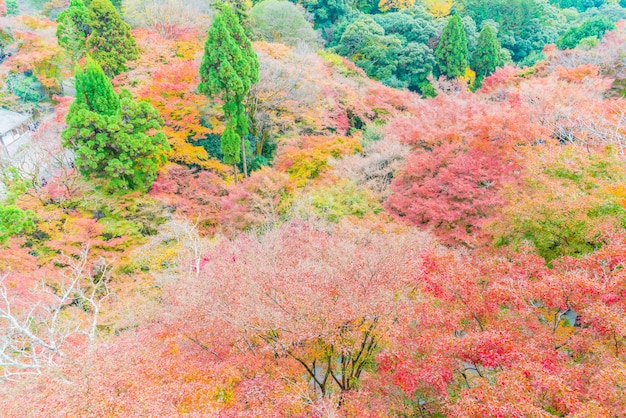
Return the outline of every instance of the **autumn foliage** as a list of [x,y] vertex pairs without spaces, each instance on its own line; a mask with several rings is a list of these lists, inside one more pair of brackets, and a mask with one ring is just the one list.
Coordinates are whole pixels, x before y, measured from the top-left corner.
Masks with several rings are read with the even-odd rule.
[[[0,221],[0,408],[3,416],[415,417],[626,417],[626,122],[623,55],[626,47],[626,27],[621,23],[594,48],[565,50],[545,47],[545,60],[525,69],[507,65],[486,77],[475,93],[461,80],[430,80],[438,96],[428,99],[372,81],[350,61],[330,52],[261,41],[252,44],[259,59],[259,78],[243,104],[250,127],[249,150],[255,162],[247,179],[222,163],[214,141],[225,129],[220,102],[197,93],[205,10],[189,22],[163,18],[134,0],[129,19],[142,27],[133,30],[141,55],[113,80],[114,90],[129,89],[137,100],[152,104],[172,149],[148,191],[111,194],[78,176],[59,140],[71,99],[53,96],[54,113],[44,115],[31,143],[36,164],[0,165],[3,198]],[[13,17],[15,44],[2,72],[32,72],[52,94],[57,92],[66,74],[63,55],[49,38],[56,25],[45,18]],[[432,15],[450,14],[452,1],[425,1]],[[385,10],[414,9],[411,1],[373,2]],[[179,1],[168,3],[172,10],[182,7]]]

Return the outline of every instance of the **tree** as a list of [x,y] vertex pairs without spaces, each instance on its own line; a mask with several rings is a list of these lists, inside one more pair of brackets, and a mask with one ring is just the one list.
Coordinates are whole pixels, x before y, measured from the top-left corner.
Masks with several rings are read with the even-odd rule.
[[378,7],[380,11],[385,12],[395,9],[403,9],[408,8],[414,5],[415,0],[380,0]]
[[58,15],[57,20],[58,24],[56,34],[59,44],[70,54],[72,61],[76,62],[86,54],[86,42],[87,38],[91,33],[91,26],[89,18],[89,11],[82,0],[71,0],[69,7]]
[[477,48],[472,57],[471,67],[476,73],[475,87],[480,87],[484,78],[492,74],[496,68],[502,65],[503,63],[500,44],[493,30],[490,25],[486,25],[481,31],[478,40]]
[[7,16],[15,16],[19,14],[19,6],[17,2],[17,0],[6,0],[6,12]]
[[156,32],[163,37],[169,39],[177,38],[185,34],[194,33],[201,30],[206,30],[210,21],[211,8],[209,2],[202,0],[133,0],[125,3],[125,8],[124,17],[130,21],[133,25],[148,28]]
[[78,105],[84,105],[92,112],[107,115],[115,114],[120,109],[119,99],[114,90],[112,84],[99,65],[90,57],[88,56],[84,72],[81,67],[77,66],[75,72],[76,98],[75,103]]
[[93,58],[98,62],[108,76],[114,76],[126,70],[126,61],[138,58],[138,53],[136,43],[130,32],[130,26],[122,20],[119,13],[109,0],[93,0],[89,6],[89,18],[92,28],[92,34],[88,39],[86,45]]
[[231,7],[227,3],[217,15],[208,33],[208,37],[204,49],[204,54],[200,68],[200,83],[198,88],[201,93],[213,98],[220,98],[223,102],[223,111],[226,122],[226,127],[221,138],[221,148],[224,155],[224,162],[235,166],[242,160],[244,175],[247,176],[246,145],[246,137],[248,133],[248,119],[243,105],[252,85],[259,80],[259,62],[250,42]]
[[558,41],[556,46],[560,49],[574,49],[580,42],[584,38],[594,37],[599,40],[607,31],[615,29],[615,25],[605,18],[603,17],[595,17],[585,21],[579,26],[571,27]]
[[401,41],[397,37],[385,35],[385,29],[369,16],[365,16],[348,25],[342,35],[338,45],[335,49],[336,52],[351,59],[371,77],[380,80],[385,80],[391,78],[396,70],[396,56],[401,50]]
[[250,12],[250,16],[253,23],[253,30],[257,39],[262,39],[272,42],[280,42],[288,45],[295,46],[301,42],[305,43],[314,48],[318,45],[319,35],[305,19],[302,8],[286,1],[272,0],[266,0],[255,5]]
[[458,15],[454,15],[450,19],[445,27],[438,44],[435,53],[438,65],[439,74],[450,78],[456,78],[462,76],[465,72],[468,61],[468,50],[466,34],[461,20]]
[[77,97],[71,106],[66,119],[68,127],[63,133],[64,146],[72,149],[76,152],[75,163],[78,169],[84,175],[104,179],[106,189],[111,191],[124,190],[147,190],[156,176],[157,168],[166,161],[165,153],[169,148],[165,136],[160,130],[162,124],[155,109],[147,102],[135,102],[128,91],[123,89],[118,97],[100,66],[93,60],[89,59],[84,71],[80,70],[76,72]]

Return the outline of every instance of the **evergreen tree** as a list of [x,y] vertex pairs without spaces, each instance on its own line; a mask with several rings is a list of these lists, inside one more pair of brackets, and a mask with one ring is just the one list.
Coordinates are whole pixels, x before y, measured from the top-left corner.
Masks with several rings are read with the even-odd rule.
[[84,71],[80,66],[76,66],[75,75],[76,97],[75,104],[84,104],[90,111],[106,115],[116,114],[120,107],[119,100],[114,90],[111,82],[98,64],[92,58],[88,56]]
[[496,68],[503,65],[503,61],[500,44],[493,29],[492,29],[490,25],[485,25],[479,35],[477,47],[472,57],[471,67],[476,72],[476,79],[474,85],[477,88],[481,86],[483,79],[493,73]]
[[201,93],[213,98],[219,98],[224,102],[223,109],[226,123],[226,127],[221,138],[221,146],[225,163],[235,165],[242,161],[245,176],[247,172],[245,137],[248,133],[248,120],[244,107],[244,102],[250,90],[252,84],[258,82],[259,72],[259,66],[258,59],[247,36],[236,15],[229,4],[225,4],[216,16],[212,25],[208,32],[208,36],[204,49],[204,54],[200,68],[200,83],[198,88]]
[[19,6],[17,2],[17,0],[6,0],[6,12],[7,16],[17,16],[19,13]]
[[252,25],[250,19],[249,13],[251,9],[253,4],[251,0],[217,0],[215,7],[216,6],[219,10],[223,5],[224,3],[229,4],[232,9],[236,15],[247,36],[251,37],[252,33]]
[[58,24],[56,34],[59,44],[70,54],[72,61],[76,62],[84,56],[86,52],[86,41],[92,30],[89,20],[89,11],[82,0],[71,0],[68,8],[59,14],[57,18]]
[[130,32],[130,26],[122,20],[119,13],[109,0],[92,0],[89,6],[89,17],[92,28],[92,33],[87,42],[87,48],[94,58],[101,66],[106,74],[112,77],[126,70],[125,62],[138,58],[138,53],[136,43]]
[[437,60],[439,74],[451,78],[456,78],[462,76],[465,72],[468,62],[468,44],[464,28],[461,20],[458,15],[454,15],[449,20],[443,31],[435,52],[435,56]]
[[[116,9],[121,12],[122,10],[122,0],[111,0],[111,2]],[[84,4],[87,6],[89,6],[91,4],[92,0],[84,0]]]
[[158,167],[166,161],[165,153],[169,147],[165,136],[160,130],[162,123],[156,110],[147,102],[135,102],[128,90],[123,90],[118,97],[115,93],[110,82],[98,64],[88,57],[86,68],[76,73],[77,95],[66,118],[67,126],[62,135],[65,147],[72,149],[75,153],[75,165],[83,175],[104,180],[106,189],[110,191],[129,190],[147,190],[156,176]]

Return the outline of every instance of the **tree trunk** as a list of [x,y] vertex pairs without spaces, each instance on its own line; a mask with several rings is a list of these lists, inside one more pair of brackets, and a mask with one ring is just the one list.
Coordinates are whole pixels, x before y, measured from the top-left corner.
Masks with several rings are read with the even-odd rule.
[[241,145],[242,159],[243,167],[244,177],[248,177],[247,163],[246,159],[245,144],[245,140],[242,136],[241,141]]

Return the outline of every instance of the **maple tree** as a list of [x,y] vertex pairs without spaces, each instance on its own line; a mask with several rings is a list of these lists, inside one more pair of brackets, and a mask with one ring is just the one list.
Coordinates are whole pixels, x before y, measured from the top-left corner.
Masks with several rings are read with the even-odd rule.
[[136,26],[148,28],[154,31],[164,38],[169,39],[175,39],[188,34],[205,30],[208,25],[211,11],[206,2],[199,0],[187,1],[189,0],[135,0],[125,3],[124,17],[130,21]]

